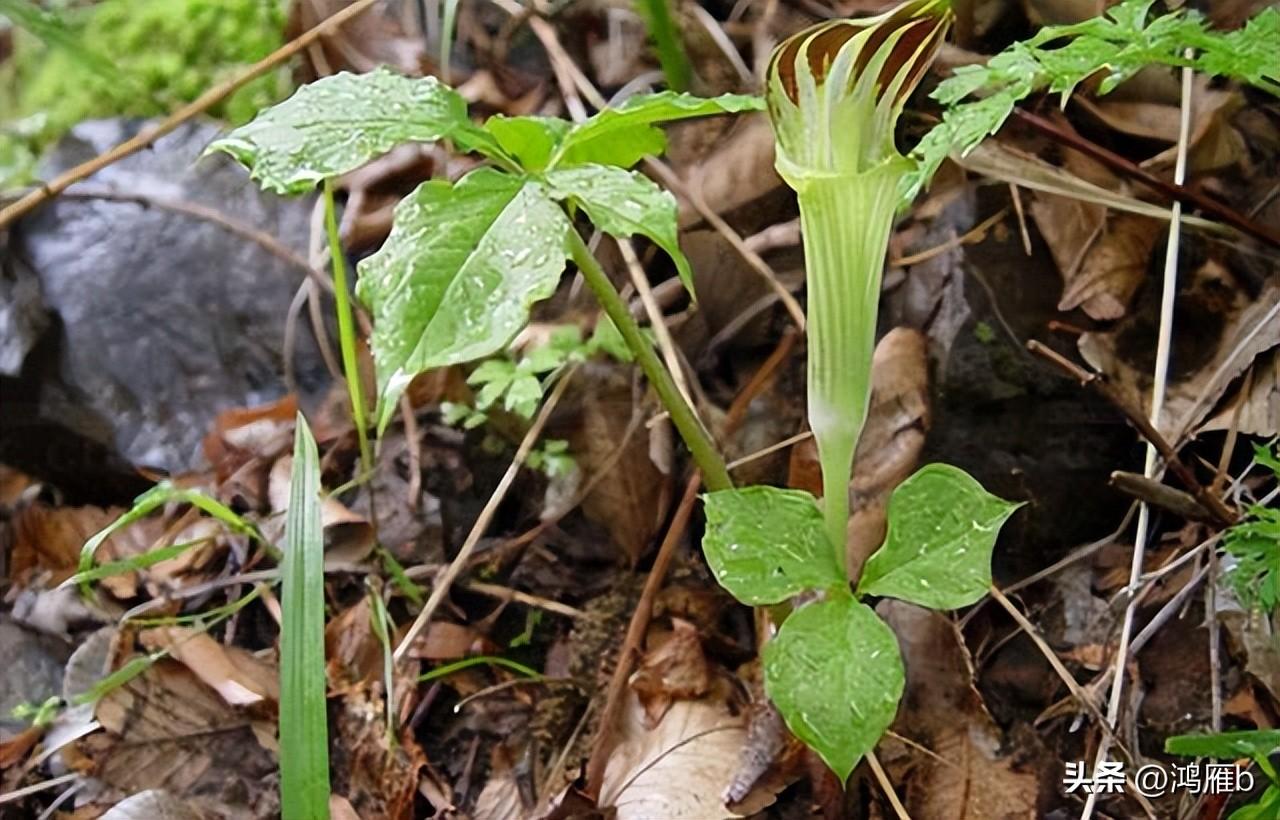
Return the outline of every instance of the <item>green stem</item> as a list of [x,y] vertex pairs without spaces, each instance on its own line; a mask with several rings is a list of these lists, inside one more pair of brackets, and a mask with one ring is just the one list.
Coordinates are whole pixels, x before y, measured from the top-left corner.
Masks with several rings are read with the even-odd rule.
[[733,486],[724,462],[711,438],[677,388],[668,372],[644,336],[615,287],[576,230],[570,229],[568,239],[571,256],[608,317],[612,320],[663,404],[701,471],[707,488],[713,491],[729,489]]
[[849,515],[848,495],[855,451],[868,411],[880,285],[887,243],[898,200],[898,184],[904,171],[903,163],[890,161],[865,173],[804,178],[797,187],[804,244],[808,298],[808,413],[819,454],[824,493],[824,522],[840,567],[846,567],[846,534]]
[[352,418],[357,434],[363,473],[368,474],[373,470],[373,459],[367,432],[366,409],[362,394],[362,382],[359,369],[353,311],[348,290],[345,257],[342,250],[337,223],[332,179],[325,179],[323,186],[326,231],[328,236],[333,276],[340,345],[345,379],[352,409]]

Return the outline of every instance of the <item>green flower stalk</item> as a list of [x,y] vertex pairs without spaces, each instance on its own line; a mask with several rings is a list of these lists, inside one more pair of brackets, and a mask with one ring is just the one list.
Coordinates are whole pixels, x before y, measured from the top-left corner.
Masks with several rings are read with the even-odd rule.
[[808,298],[808,414],[818,449],[824,488],[824,521],[840,566],[844,567],[849,487],[854,453],[867,413],[881,276],[893,219],[902,201],[903,184],[916,165],[897,150],[893,130],[906,99],[936,55],[952,20],[949,0],[911,0],[882,15],[866,19],[829,21],[798,33],[779,45],[769,63],[766,97],[777,144],[776,168],[798,195],[805,254]]

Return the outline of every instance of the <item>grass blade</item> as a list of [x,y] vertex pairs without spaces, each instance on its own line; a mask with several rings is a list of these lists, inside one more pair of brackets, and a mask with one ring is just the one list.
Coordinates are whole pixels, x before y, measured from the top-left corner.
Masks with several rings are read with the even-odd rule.
[[693,75],[693,70],[668,0],[636,0],[636,10],[644,21],[647,30],[654,43],[658,59],[669,88],[675,91],[683,92],[689,89]]
[[282,602],[280,732],[281,799],[284,820],[324,820],[328,819],[329,782],[324,641],[323,539],[320,512],[319,460],[315,441],[302,414],[297,419],[282,574]]

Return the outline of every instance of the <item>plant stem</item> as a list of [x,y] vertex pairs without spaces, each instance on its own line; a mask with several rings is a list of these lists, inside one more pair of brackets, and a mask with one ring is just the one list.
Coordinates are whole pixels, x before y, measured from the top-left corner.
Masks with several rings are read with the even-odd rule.
[[709,435],[679,392],[669,374],[644,336],[615,287],[576,230],[570,230],[568,239],[571,256],[606,314],[612,321],[635,356],[703,474],[707,489],[714,491],[733,488],[723,460]]
[[881,279],[888,238],[898,200],[897,186],[903,172],[901,163],[890,162],[866,172],[852,175],[815,176],[797,181],[804,247],[809,308],[807,393],[809,418],[818,449],[824,489],[824,520],[839,566],[846,567],[846,533],[849,514],[848,495],[856,446],[866,418],[871,388],[870,378]]
[[362,383],[358,361],[353,313],[347,282],[346,265],[337,224],[332,179],[325,179],[323,186],[325,225],[329,242],[340,343],[344,374],[351,406],[353,423],[356,428],[363,473],[369,474],[373,468],[373,459],[367,432],[366,410],[362,393]]

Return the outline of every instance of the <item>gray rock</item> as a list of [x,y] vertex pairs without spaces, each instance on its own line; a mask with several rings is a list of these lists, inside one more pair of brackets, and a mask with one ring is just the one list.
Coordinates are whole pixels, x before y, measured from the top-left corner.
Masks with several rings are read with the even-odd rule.
[[[31,269],[2,286],[16,293],[37,293],[52,322],[38,346],[31,351],[29,336],[13,330],[22,322],[0,316],[0,366],[25,346],[28,352],[20,380],[7,385],[2,457],[17,449],[26,468],[46,476],[98,469],[104,459],[178,472],[200,464],[199,443],[218,411],[270,401],[286,392],[282,348],[287,309],[306,272],[218,222],[165,205],[176,202],[216,211],[225,218],[263,232],[304,256],[312,199],[285,200],[260,192],[243,169],[223,157],[199,157],[221,126],[191,122],[145,150],[103,170],[18,223],[11,237],[11,254]],[[47,177],[96,155],[134,134],[144,123],[121,120],[82,122],[53,152],[42,174]],[[304,394],[319,390],[328,379],[306,319],[298,324],[299,338],[293,369]],[[73,444],[34,446],[31,440],[49,441],[68,433]],[[38,316],[29,303],[25,315]]]

